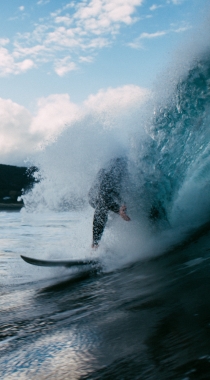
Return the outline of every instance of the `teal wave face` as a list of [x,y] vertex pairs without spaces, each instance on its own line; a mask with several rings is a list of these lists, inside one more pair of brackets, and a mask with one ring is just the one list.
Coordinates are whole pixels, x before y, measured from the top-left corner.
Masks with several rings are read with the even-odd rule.
[[[210,163],[209,159],[210,155],[209,147],[210,139],[210,55],[209,52],[201,59],[197,60],[193,67],[189,70],[185,77],[179,80],[171,97],[163,104],[156,104],[153,110],[153,115],[147,123],[146,127],[151,140],[147,140],[140,154],[138,163],[139,167],[139,181],[142,185],[140,192],[142,196],[149,199],[148,203],[149,207],[155,203],[162,202],[169,215],[171,211],[180,191],[187,181],[195,177],[201,181],[201,187],[209,181],[210,183]],[[210,201],[207,200],[208,206],[210,209]]]

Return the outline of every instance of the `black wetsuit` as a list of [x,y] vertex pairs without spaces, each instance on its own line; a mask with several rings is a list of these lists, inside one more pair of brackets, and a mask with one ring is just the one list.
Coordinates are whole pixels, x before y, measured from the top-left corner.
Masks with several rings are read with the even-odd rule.
[[111,211],[118,213],[122,204],[121,196],[120,196],[122,185],[122,181],[125,176],[127,164],[126,159],[122,158],[117,158],[110,161],[107,169],[101,169],[98,174],[96,178],[95,182],[89,192],[89,202],[91,206],[95,209],[93,221],[93,244],[97,245],[101,238],[108,218],[108,212]]

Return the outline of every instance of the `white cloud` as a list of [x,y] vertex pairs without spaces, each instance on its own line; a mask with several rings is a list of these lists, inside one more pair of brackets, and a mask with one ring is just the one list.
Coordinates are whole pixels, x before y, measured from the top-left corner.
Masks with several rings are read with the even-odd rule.
[[157,38],[162,37],[171,33],[181,33],[186,31],[190,29],[191,27],[190,25],[182,22],[180,26],[172,24],[170,28],[171,29],[159,31],[152,33],[145,32],[141,33],[139,37],[138,37],[133,41],[127,44],[130,47],[136,49],[144,49],[144,46],[142,42],[144,40],[151,40]]
[[[0,148],[1,154],[7,152],[21,141],[24,134],[26,133],[28,126],[31,122],[31,115],[24,107],[17,104],[8,99],[4,99],[0,98],[0,121],[1,131]],[[3,131],[3,136],[2,134]]]
[[94,60],[92,56],[80,56],[79,58],[79,62],[83,62],[90,63],[94,61],[92,60]]
[[40,0],[36,3],[39,5],[44,5],[50,2],[50,0]]
[[2,99],[0,97],[0,163],[16,163],[18,164],[24,160],[27,156],[27,154],[31,153],[37,141],[35,136],[32,137],[29,132],[29,125],[31,124],[32,118],[29,112],[23,107],[15,103],[10,100]]
[[38,100],[37,107],[37,114],[33,117],[32,122],[29,128],[31,133],[34,134],[39,133],[42,137],[43,140],[53,138],[60,134],[67,124],[77,120],[79,116],[79,107],[75,104],[71,102],[68,94],[54,94],[46,98],[42,98]]
[[0,45],[3,46],[7,45],[10,41],[8,38],[0,38]]
[[80,32],[73,29],[68,29],[64,27],[58,27],[60,28],[56,28],[53,32],[48,33],[45,40],[45,44],[48,46],[52,45],[51,46],[51,52],[52,50],[53,45],[55,46],[69,48],[69,47],[73,48],[81,46],[82,42],[82,38],[78,38],[78,32]]
[[90,95],[84,103],[84,106],[86,110],[86,113],[90,113],[97,117],[98,117],[99,121],[103,120],[104,127],[109,128],[117,127],[121,128],[126,119],[133,120],[133,119],[138,120],[139,116],[135,118],[135,114],[139,112],[141,104],[148,98],[149,92],[147,89],[143,88],[133,85],[126,85],[121,87],[115,88],[109,88],[105,90],[100,90],[96,95]]
[[143,2],[143,0],[91,0],[87,6],[82,2],[74,16],[80,25],[82,24],[85,30],[97,34],[101,34],[107,31],[112,33],[119,29],[121,23],[128,25],[132,24],[135,20],[133,16],[137,6],[140,6]]
[[28,70],[35,66],[34,62],[30,59],[24,59],[26,60],[16,62],[12,54],[10,54],[8,50],[6,48],[0,47],[0,76],[5,76],[9,74],[19,74]]
[[72,62],[71,57],[68,56],[64,58],[56,61],[55,64],[55,72],[60,76],[64,76],[67,72],[72,71],[77,69],[76,63]]
[[32,157],[39,150],[41,145],[54,138],[62,132],[66,124],[76,120],[79,116],[79,107],[75,104],[71,102],[67,94],[59,94],[55,95],[52,95],[46,98],[42,98],[37,101],[37,112],[33,115],[24,107],[10,100],[2,99],[0,97],[0,163],[23,165],[25,160],[29,157]]
[[19,9],[20,11],[24,11],[25,7],[24,6],[20,6]]
[[[142,5],[143,0],[89,0],[85,1],[68,3],[61,8],[54,11],[46,18],[36,23],[33,31],[22,34],[18,32],[13,43],[13,49],[7,52],[14,60],[20,58],[33,59],[35,65],[39,66],[44,62],[51,62],[55,72],[59,75],[64,75],[86,60],[79,58],[84,55],[84,51],[89,51],[87,55],[91,56],[100,49],[109,46],[114,40],[121,27],[130,25],[136,21],[136,9]],[[69,54],[69,48],[71,55],[71,63],[62,66],[59,62],[63,62]],[[36,5],[46,4],[46,1],[39,0]],[[15,73],[12,69],[7,73]],[[19,9],[23,10],[21,5]]]
[[130,47],[130,48],[137,49],[144,49],[144,46],[142,42],[140,42],[140,41],[138,38],[136,39],[132,42],[131,42],[126,45]]
[[188,30],[192,27],[181,27],[175,30],[173,31],[176,33],[180,33]]
[[134,41],[127,44],[130,47],[136,49],[144,49],[144,44],[143,46],[142,40],[147,39],[152,39],[164,36],[165,35],[169,32],[167,31],[158,31],[154,33],[149,33],[145,32],[141,33],[141,35],[134,40]]
[[154,33],[149,33],[145,32],[140,35],[139,39],[151,39],[163,36],[167,34],[167,31],[158,31]]
[[159,8],[162,8],[164,6],[162,5],[153,4],[149,9],[152,11],[154,11]]
[[55,22],[56,24],[61,23],[62,23],[68,26],[72,23],[72,19],[68,16],[60,16],[55,17]]
[[26,108],[9,100],[0,99],[0,162],[3,163],[24,165],[24,161],[27,157],[32,158],[39,150],[42,147],[59,136],[65,128],[71,127],[75,122],[82,121],[86,115],[91,115],[100,119],[106,127],[114,126],[116,122],[120,120],[124,122],[129,109],[132,115],[139,111],[139,105],[148,97],[148,91],[132,84],[117,88],[110,88],[106,90],[100,90],[97,94],[89,96],[87,100],[80,106],[70,101],[69,94],[55,94],[38,100],[36,113],[32,115]]
[[32,68],[33,66],[34,68],[34,62],[30,59],[26,59],[20,62],[16,62],[15,66],[18,70],[18,74],[20,72],[22,72],[26,71]]
[[19,44],[15,43],[15,50],[13,54],[13,57],[18,59],[18,58],[26,56],[30,56],[34,58],[41,59],[42,56],[46,56],[49,52],[50,55],[50,49],[48,49],[43,45],[36,45],[32,47],[21,47]]
[[143,100],[144,101],[148,94],[148,90],[135,85],[126,85],[121,87],[115,88],[102,89],[95,95],[90,95],[84,103],[85,107],[86,107],[100,113],[106,111],[112,113],[112,111],[118,109],[117,113],[121,113],[121,110],[132,106],[136,106],[136,103],[140,104]]
[[168,0],[167,3],[171,3],[175,5],[178,5],[184,2],[186,0]]
[[106,47],[110,45],[110,43],[109,39],[100,37],[96,38],[94,38],[90,40],[88,44],[85,46],[84,44],[84,50],[85,48],[88,49],[100,49]]

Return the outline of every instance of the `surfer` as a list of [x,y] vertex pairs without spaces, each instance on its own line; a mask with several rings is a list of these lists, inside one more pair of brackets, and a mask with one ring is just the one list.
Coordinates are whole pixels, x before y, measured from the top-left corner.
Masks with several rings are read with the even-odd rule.
[[101,239],[108,217],[108,212],[111,211],[115,213],[120,215],[125,221],[130,221],[129,217],[126,213],[126,206],[122,200],[121,195],[122,187],[122,183],[125,178],[127,170],[127,164],[126,159],[119,157],[111,160],[108,165],[107,169],[101,169],[98,173],[95,181],[89,192],[89,202],[91,206],[95,209],[93,220],[93,235],[92,248],[97,248]]

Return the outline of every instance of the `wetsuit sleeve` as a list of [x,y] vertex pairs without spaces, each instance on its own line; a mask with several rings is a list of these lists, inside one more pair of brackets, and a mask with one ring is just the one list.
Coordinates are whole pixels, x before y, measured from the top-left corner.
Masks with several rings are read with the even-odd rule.
[[108,174],[104,174],[102,182],[101,180],[100,189],[100,196],[107,209],[116,213],[118,213],[120,209],[121,203],[121,198],[117,187],[115,183],[113,177]]
[[118,203],[113,201],[111,202],[110,202],[108,206],[109,210],[115,212],[115,213],[119,213],[121,204],[120,202]]

